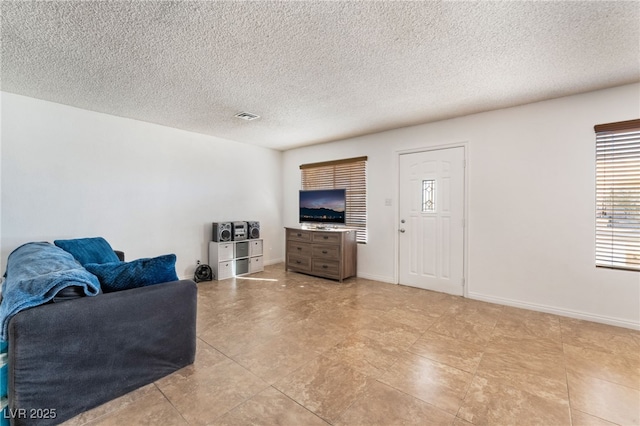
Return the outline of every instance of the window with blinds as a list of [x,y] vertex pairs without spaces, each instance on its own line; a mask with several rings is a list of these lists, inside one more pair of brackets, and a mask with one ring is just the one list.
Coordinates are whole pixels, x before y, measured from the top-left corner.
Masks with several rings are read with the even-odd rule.
[[318,163],[300,165],[302,182],[302,189],[308,190],[323,189],[346,189],[346,226],[357,230],[357,241],[361,243],[367,243],[367,230],[366,223],[367,219],[366,198],[366,169],[367,157],[354,158]]
[[596,266],[640,271],[640,119],[594,126],[596,137]]

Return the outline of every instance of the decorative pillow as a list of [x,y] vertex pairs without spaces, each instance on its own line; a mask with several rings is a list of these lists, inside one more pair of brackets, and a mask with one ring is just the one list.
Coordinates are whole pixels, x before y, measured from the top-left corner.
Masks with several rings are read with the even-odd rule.
[[129,262],[118,262],[98,264],[92,263],[84,265],[87,270],[98,277],[102,289],[104,293],[146,286],[178,280],[175,269],[176,257],[175,253],[152,258],[145,258],[139,259]]
[[103,237],[95,237],[93,238],[87,238],[64,240],[55,240],[54,244],[71,254],[83,266],[90,263],[96,263],[100,264],[104,263],[119,262],[118,257],[108,242]]

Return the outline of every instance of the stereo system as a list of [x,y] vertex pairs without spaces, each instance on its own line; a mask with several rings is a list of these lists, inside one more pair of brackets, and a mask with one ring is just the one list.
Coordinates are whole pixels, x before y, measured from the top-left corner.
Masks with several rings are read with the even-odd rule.
[[260,238],[260,225],[258,221],[238,221],[234,222],[215,222],[212,224],[213,230],[213,241],[218,242],[237,241],[249,239],[256,239]]

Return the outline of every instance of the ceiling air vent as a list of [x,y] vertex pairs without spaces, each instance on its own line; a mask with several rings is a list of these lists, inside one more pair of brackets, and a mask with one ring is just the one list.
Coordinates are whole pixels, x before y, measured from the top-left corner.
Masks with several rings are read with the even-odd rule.
[[260,116],[258,115],[247,112],[241,112],[236,114],[235,113],[235,117],[248,121],[253,120],[260,118]]

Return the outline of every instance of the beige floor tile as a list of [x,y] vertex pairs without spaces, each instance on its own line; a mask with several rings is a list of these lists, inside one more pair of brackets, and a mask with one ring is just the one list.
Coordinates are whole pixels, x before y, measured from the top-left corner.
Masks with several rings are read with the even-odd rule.
[[640,352],[633,357],[626,355],[614,354],[607,352],[565,344],[564,348],[567,370],[581,374],[602,379],[618,384],[640,390]]
[[458,297],[452,300],[446,313],[451,315],[464,316],[481,315],[495,319],[501,316],[504,308],[503,306],[486,302]]
[[458,417],[456,417],[453,422],[452,426],[472,426],[473,424],[465,420]]
[[439,409],[425,402],[401,392],[377,381],[371,381],[366,386],[363,395],[346,410],[334,424],[347,426],[352,425],[377,425],[381,426],[398,425],[419,425],[448,426],[452,424],[454,416]]
[[401,352],[393,346],[387,346],[368,338],[355,335],[351,335],[323,354],[324,357],[344,364],[353,369],[373,378],[380,378],[396,361]]
[[566,374],[564,364],[564,358],[560,346],[553,342],[546,339],[527,337],[522,340],[515,337],[500,336],[489,343],[476,372],[478,374],[501,382],[505,384],[544,398],[566,402],[567,396]]
[[451,414],[455,415],[466,393],[473,376],[472,374],[438,362],[409,353],[405,353],[381,378],[381,382],[433,405]]
[[563,348],[560,340],[550,339],[526,334],[519,336],[502,334],[494,331],[491,338],[486,347],[487,351],[503,351],[512,353],[529,354],[534,353],[539,355],[560,356],[562,355]]
[[229,359],[225,360],[210,366],[200,362],[194,366],[185,368],[156,382],[157,386],[182,415],[191,424],[206,424],[221,416],[244,401],[268,387],[267,383],[257,377],[241,366]]
[[640,425],[640,391],[603,380],[575,373],[567,373],[571,406],[574,409],[611,422],[622,425]]
[[240,320],[211,327],[199,333],[199,337],[218,350],[228,356],[232,357],[245,351],[256,345],[267,342],[276,337],[287,327],[294,325],[291,323],[285,323],[276,318],[263,317],[259,318]]
[[460,418],[461,417],[456,417],[453,421],[453,425],[451,426],[471,426],[474,424],[469,422],[465,420]]
[[373,317],[356,326],[352,327],[353,333],[355,335],[366,337],[388,346],[393,346],[400,350],[405,350],[415,343],[422,333],[419,329],[384,317]]
[[421,333],[425,332],[441,315],[422,309],[417,309],[405,307],[398,307],[390,309],[383,314],[383,317],[413,327]]
[[327,423],[289,398],[273,388],[269,387],[263,391],[235,408],[213,423],[213,425],[220,426],[234,426],[257,425],[272,426],[270,425],[291,426],[327,426]]
[[93,426],[119,426],[124,424],[139,425],[156,425],[160,424],[169,426],[176,425],[186,425],[188,424],[180,414],[164,396],[156,388],[155,391],[144,396],[138,400],[133,404],[126,405],[120,409],[107,414],[87,424]]
[[354,402],[361,396],[369,379],[364,375],[349,367],[343,363],[320,356],[304,366],[274,384],[274,387],[304,407],[327,421],[332,423]]
[[265,343],[257,345],[238,355],[233,358],[238,363],[246,368],[254,374],[270,384],[294,371],[319,356],[319,353],[299,340],[288,336],[279,336]]
[[321,323],[304,321],[291,326],[288,331],[282,333],[281,336],[294,340],[299,344],[319,354],[323,353],[331,348],[347,337],[349,328],[345,327],[328,322]]
[[384,312],[394,308],[403,306],[403,300],[400,298],[389,298],[387,292],[372,292],[374,291],[362,294],[359,294],[354,297],[349,298],[349,303],[347,306],[358,310],[363,309],[376,310]]
[[457,311],[448,313],[440,317],[428,330],[429,331],[475,344],[483,346],[490,340],[492,332],[497,321],[496,317],[497,313],[487,313],[480,311],[474,307],[469,307],[461,308],[457,306],[451,311]]
[[135,405],[136,402],[151,394],[157,393],[158,391],[157,387],[153,384],[149,384],[126,394],[122,396],[83,413],[61,424],[68,426],[84,425],[105,415],[124,408],[129,405]]
[[476,373],[485,377],[541,397],[560,402],[567,402],[567,392],[565,362],[561,345],[556,341],[530,335],[519,337],[507,335],[494,336],[487,347]]
[[474,374],[485,350],[482,347],[462,340],[431,332],[425,332],[407,351],[421,356]]
[[537,396],[495,380],[476,375],[471,385],[457,416],[476,425],[538,425],[542,426],[559,425],[571,425],[569,405],[566,401],[562,403]]
[[623,328],[602,324],[568,318],[560,318],[563,342],[574,346],[603,351],[622,355],[630,358],[636,356],[640,351],[640,341],[633,337],[632,333],[628,330]]
[[501,315],[498,319],[495,327],[493,331],[493,336],[500,335],[512,337],[516,337],[520,339],[535,338],[542,338],[560,344],[562,340],[559,316],[508,307],[504,307]]
[[507,353],[485,353],[475,374],[546,399],[561,402],[568,402],[568,393],[563,364],[559,364],[562,371],[558,370],[557,365],[548,364],[549,369],[545,370],[545,364],[540,363],[539,359],[533,358],[529,359],[521,355],[517,356]]
[[616,426],[616,424],[582,412],[577,410],[571,410],[572,422],[572,426]]

